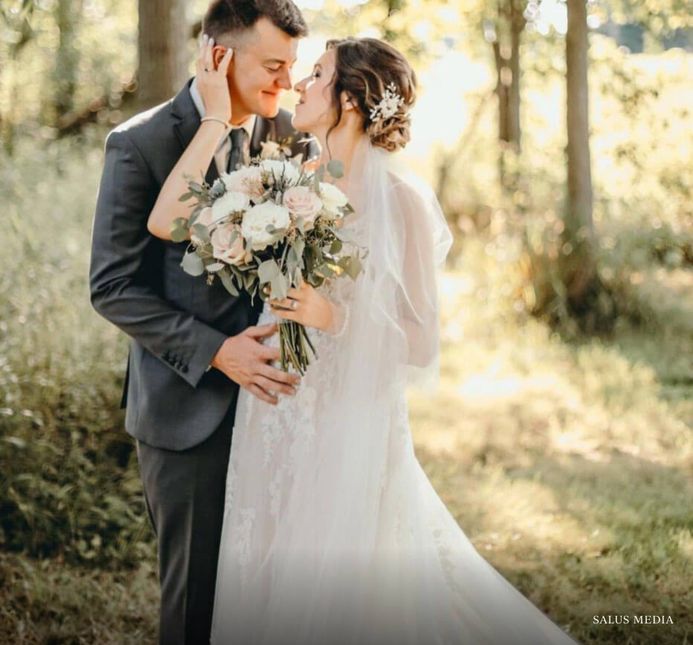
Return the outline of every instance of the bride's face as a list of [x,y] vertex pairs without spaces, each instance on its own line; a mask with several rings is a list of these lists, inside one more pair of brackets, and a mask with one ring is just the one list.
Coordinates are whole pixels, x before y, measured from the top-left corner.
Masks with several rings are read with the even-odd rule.
[[299,95],[292,123],[297,130],[316,134],[327,131],[333,124],[336,117],[336,111],[333,105],[332,92],[333,77],[335,72],[335,51],[331,49],[323,53],[314,66],[311,75],[305,78],[295,85],[294,89]]

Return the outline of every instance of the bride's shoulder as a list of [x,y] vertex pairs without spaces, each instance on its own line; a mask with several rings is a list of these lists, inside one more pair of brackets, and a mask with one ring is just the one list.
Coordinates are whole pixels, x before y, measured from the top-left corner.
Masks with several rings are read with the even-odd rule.
[[394,201],[401,208],[405,214],[419,211],[429,205],[434,197],[433,190],[417,177],[405,175],[392,171],[388,171],[387,176],[387,190]]

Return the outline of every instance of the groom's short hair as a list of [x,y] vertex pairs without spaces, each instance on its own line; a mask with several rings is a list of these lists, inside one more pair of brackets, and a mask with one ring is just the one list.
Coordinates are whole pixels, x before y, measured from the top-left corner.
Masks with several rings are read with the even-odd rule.
[[225,35],[238,35],[254,26],[260,18],[265,17],[271,21],[274,25],[290,36],[296,38],[308,36],[308,29],[302,14],[298,7],[290,0],[214,0],[209,6],[203,21],[203,32],[218,41]]

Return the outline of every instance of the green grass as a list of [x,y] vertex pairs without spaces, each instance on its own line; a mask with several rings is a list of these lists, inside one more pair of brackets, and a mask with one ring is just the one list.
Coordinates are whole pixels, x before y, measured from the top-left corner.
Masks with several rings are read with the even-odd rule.
[[[567,342],[538,322],[509,313],[502,299],[487,296],[501,291],[501,285],[490,283],[494,271],[470,243],[458,274],[446,277],[443,290],[447,293],[441,387],[438,396],[413,395],[411,409],[418,455],[441,497],[480,553],[545,612],[585,643],[685,643],[692,635],[693,515],[692,508],[693,422],[693,299],[672,298],[658,325],[640,330],[622,324],[612,338]],[[674,625],[634,625],[633,615],[671,615]],[[592,625],[592,615],[631,615],[630,625]],[[658,294],[664,303],[667,290],[678,291],[683,276],[659,276]],[[685,278],[693,287],[693,275]]]
[[115,573],[69,566],[58,560],[34,560],[19,556],[0,553],[0,643],[11,643],[55,645],[62,644],[134,644],[155,643],[158,623],[157,588],[153,562],[145,561],[134,571]]

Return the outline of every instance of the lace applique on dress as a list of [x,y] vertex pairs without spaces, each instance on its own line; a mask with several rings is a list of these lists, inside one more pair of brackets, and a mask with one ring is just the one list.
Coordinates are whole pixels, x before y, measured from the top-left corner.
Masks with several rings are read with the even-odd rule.
[[241,510],[240,516],[241,520],[238,527],[238,533],[236,537],[237,545],[238,562],[241,568],[241,573],[243,582],[247,582],[248,564],[250,559],[251,545],[251,536],[256,513],[256,509],[245,508]]
[[234,500],[234,495],[237,479],[237,472],[233,460],[229,460],[229,464],[227,473],[227,477],[225,490],[224,511],[224,519],[225,521],[233,506]]

